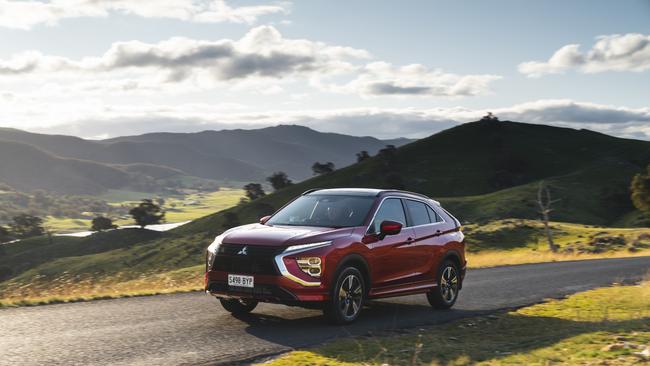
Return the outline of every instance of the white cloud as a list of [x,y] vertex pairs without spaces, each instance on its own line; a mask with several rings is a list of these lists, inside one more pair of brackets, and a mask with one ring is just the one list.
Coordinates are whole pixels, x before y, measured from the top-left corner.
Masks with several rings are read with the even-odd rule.
[[131,106],[106,104],[96,99],[84,99],[77,104],[67,103],[44,103],[9,94],[6,99],[0,98],[0,125],[45,132],[71,134],[89,137],[107,134],[111,136],[137,134],[156,131],[189,132],[210,129],[239,128],[255,128],[287,123],[301,124],[323,131],[359,135],[370,135],[382,138],[407,137],[424,137],[457,124],[477,120],[490,110],[502,120],[590,129],[617,136],[650,140],[650,108],[631,108],[565,100],[540,100],[506,107],[489,109],[472,109],[463,107],[420,109],[361,108],[305,111],[273,111],[253,113],[246,106],[228,103],[214,105],[202,103],[171,105],[144,104]]
[[545,74],[561,73],[569,69],[575,69],[584,73],[596,73],[608,71],[629,71],[640,72],[650,69],[650,35],[632,33],[622,35],[616,34],[597,37],[596,42],[588,52],[584,53],[579,50],[579,44],[566,45],[555,52],[548,61],[532,61],[521,63],[518,67],[518,71],[530,77],[539,77]]
[[57,56],[44,55],[39,52],[31,51],[15,55],[5,60],[0,60],[0,76],[12,76],[35,75],[46,78],[68,74],[77,78],[85,73],[101,74],[132,71],[151,76],[153,70],[164,74],[163,81],[171,83],[180,82],[195,78],[222,81],[245,79],[250,77],[271,78],[281,78],[297,74],[324,73],[333,74],[352,70],[356,68],[350,61],[371,57],[367,51],[348,47],[331,46],[324,43],[300,39],[284,39],[278,30],[270,26],[260,26],[252,29],[239,40],[224,39],[215,41],[197,40],[178,37],[156,43],[147,43],[138,41],[116,42],[100,57],[88,57],[76,60]]
[[210,23],[229,22],[253,24],[259,17],[270,14],[288,13],[288,3],[277,3],[270,5],[259,5],[232,7],[222,0],[46,0],[42,1],[26,0],[0,0],[0,27],[28,30],[37,25],[43,24],[48,26],[57,25],[60,20],[68,18],[95,17],[106,17],[113,13],[120,13],[149,18],[166,18],[203,23]]
[[31,50],[0,61],[0,76],[22,83],[29,79],[40,85],[44,83],[64,85],[68,89],[86,93],[151,93],[157,91],[176,94],[193,90],[228,87],[240,90],[265,90],[269,93],[281,91],[278,81],[288,83],[308,80],[310,85],[325,91],[360,95],[364,97],[462,97],[489,94],[489,85],[501,76],[487,74],[461,75],[445,72],[438,69],[432,70],[421,64],[413,64],[399,67],[382,61],[367,61],[373,58],[367,50],[328,44],[311,40],[286,38],[273,26],[254,27],[239,40],[224,39],[212,41],[183,38],[173,38],[156,43],[133,41],[113,43],[101,56],[76,59],[47,55]]

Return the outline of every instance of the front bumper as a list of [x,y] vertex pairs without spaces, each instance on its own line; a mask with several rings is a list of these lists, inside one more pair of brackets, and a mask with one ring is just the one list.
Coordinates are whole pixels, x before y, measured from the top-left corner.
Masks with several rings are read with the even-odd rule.
[[318,286],[304,286],[288,278],[281,275],[261,275],[241,273],[232,273],[236,274],[249,275],[254,277],[254,288],[235,287],[228,285],[228,272],[211,270],[205,273],[205,288],[206,292],[217,297],[254,299],[258,301],[286,304],[302,303],[307,302],[322,302],[328,300],[329,296],[327,289],[322,284]]

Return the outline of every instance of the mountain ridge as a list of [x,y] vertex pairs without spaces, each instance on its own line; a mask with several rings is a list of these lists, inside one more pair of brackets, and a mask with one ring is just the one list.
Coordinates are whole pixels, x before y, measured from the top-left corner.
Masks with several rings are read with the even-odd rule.
[[[161,172],[174,170],[184,175],[226,181],[262,181],[273,172],[284,171],[294,180],[301,180],[311,176],[311,165],[317,161],[333,161],[338,167],[353,164],[357,151],[368,150],[372,155],[387,144],[410,142],[406,139],[381,140],[371,137],[360,137],[320,132],[303,126],[291,125],[280,125],[261,129],[245,130],[241,129],[216,131],[210,130],[193,133],[153,133],[134,136],[126,136],[103,140],[87,140],[75,136],[39,134],[10,128],[0,128],[0,141],[11,141],[29,145],[52,156],[64,159],[77,159],[112,166],[149,166],[148,172],[156,165]],[[60,183],[48,185],[48,176],[43,176],[39,188],[67,193],[81,193],[96,192],[96,187],[63,189]],[[7,152],[0,160],[21,159],[20,155]],[[30,187],[34,184],[24,185],[14,179],[10,185]],[[33,161],[29,164],[15,164],[28,171],[30,165],[34,165]],[[9,166],[10,162],[4,161],[5,166]]]

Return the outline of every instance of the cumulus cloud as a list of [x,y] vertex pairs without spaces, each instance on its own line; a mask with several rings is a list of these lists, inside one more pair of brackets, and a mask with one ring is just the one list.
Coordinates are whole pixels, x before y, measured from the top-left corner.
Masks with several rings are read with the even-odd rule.
[[286,3],[278,3],[270,5],[259,5],[232,7],[222,0],[76,0],[47,0],[43,1],[25,0],[0,0],[0,27],[28,30],[37,25],[43,24],[50,26],[58,24],[60,20],[68,18],[95,17],[106,17],[113,13],[120,13],[149,18],[166,18],[203,23],[211,23],[228,22],[252,24],[260,17],[268,14],[287,13],[289,8]]
[[398,67],[386,62],[371,62],[364,66],[354,80],[342,85],[324,83],[320,85],[329,90],[340,92],[353,92],[367,97],[380,96],[427,96],[446,97],[469,96],[488,94],[490,83],[501,78],[500,76],[487,74],[479,75],[461,75],[445,72],[441,70],[431,70],[420,64],[414,64]]
[[[277,81],[290,82],[302,80],[321,90],[339,93],[357,94],[366,97],[405,97],[410,96],[433,97],[462,97],[489,94],[490,84],[501,76],[487,74],[461,75],[428,68],[419,63],[399,67],[382,61],[368,61],[373,58],[367,50],[328,44],[304,39],[288,39],[272,26],[259,26],[252,29],[239,40],[198,40],[178,37],[155,43],[137,41],[115,42],[101,56],[76,59],[47,55],[34,51],[18,54],[0,61],[0,77],[17,78],[31,77],[39,83],[58,78],[67,78],[66,82],[55,81],[69,88],[76,86],[82,91],[99,90],[126,92],[150,92],[156,89],[177,93],[182,90],[189,90],[197,86],[206,89],[224,86],[241,88],[242,84],[250,85],[252,90],[261,89],[255,83],[267,84],[263,87],[278,90]],[[168,84],[185,84],[171,88]]]
[[[127,77],[163,84],[190,81],[209,86],[211,82],[237,81],[250,78],[263,78],[279,79],[302,74],[334,74],[355,70],[352,60],[370,58],[368,51],[348,47],[332,46],[324,43],[301,39],[285,39],[275,27],[261,26],[252,29],[239,40],[226,39],[214,41],[174,38],[156,43],[133,41],[115,43],[101,56],[76,59],[47,55],[34,51],[25,52],[0,61],[0,76],[34,76],[39,78],[70,77],[77,81],[84,76],[110,76],[111,81]],[[158,80],[151,80],[153,74]]]
[[584,73],[596,73],[608,71],[631,71],[640,72],[650,69],[650,35],[631,33],[622,35],[618,34],[601,36],[596,38],[596,42],[588,52],[584,53],[579,50],[580,45],[572,44],[564,46],[558,50],[546,61],[532,61],[521,63],[518,67],[518,71],[530,77],[539,77],[545,74],[552,74],[561,73],[569,69],[575,69]]

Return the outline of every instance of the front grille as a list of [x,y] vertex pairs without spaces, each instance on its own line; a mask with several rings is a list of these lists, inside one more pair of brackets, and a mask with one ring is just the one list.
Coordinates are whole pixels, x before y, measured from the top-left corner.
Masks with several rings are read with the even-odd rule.
[[279,274],[274,261],[274,257],[281,252],[283,248],[237,244],[227,244],[225,243],[220,245],[212,265],[213,270],[223,271],[233,273],[268,275],[275,275]]

